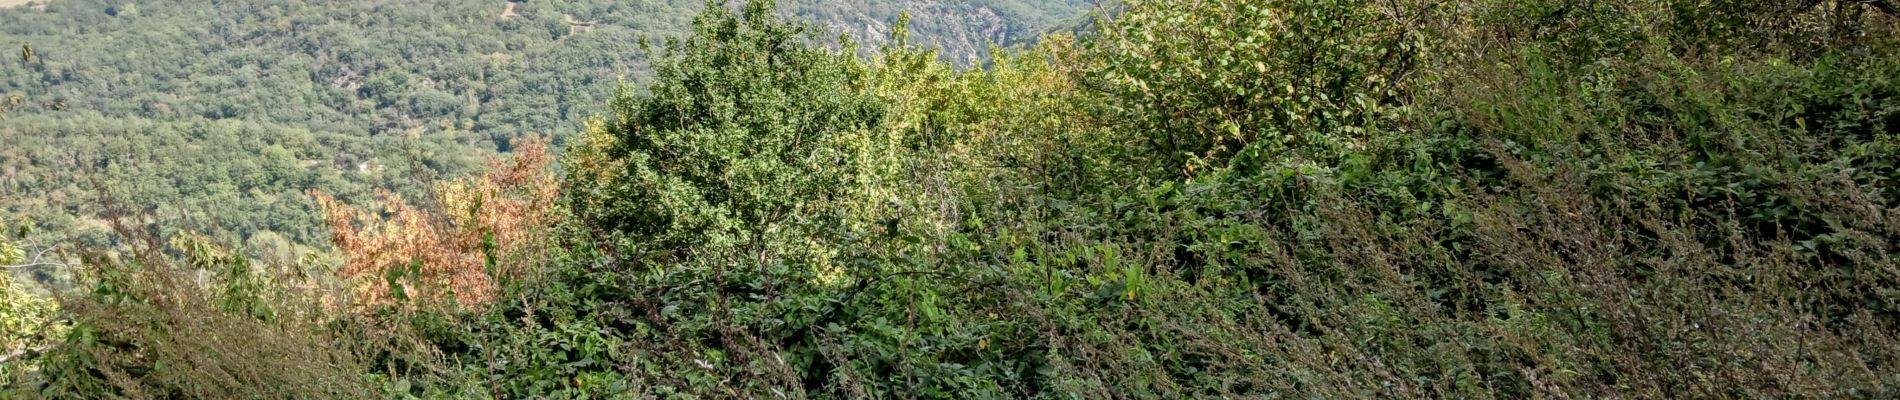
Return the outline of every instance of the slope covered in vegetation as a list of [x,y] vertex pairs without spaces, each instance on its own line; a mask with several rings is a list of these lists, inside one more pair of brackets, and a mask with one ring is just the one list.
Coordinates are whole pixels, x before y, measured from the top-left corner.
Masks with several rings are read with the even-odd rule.
[[198,236],[154,234],[132,218],[119,232],[138,252],[85,257],[86,287],[58,304],[70,332],[8,375],[13,393],[59,398],[367,398],[1279,398],[1885,398],[1900,395],[1900,194],[1900,21],[1877,1],[1452,1],[1247,0],[1219,2],[1136,1],[1080,38],[1057,34],[968,70],[912,45],[902,20],[874,56],[821,45],[830,34],[780,19],[769,1],[703,11],[686,39],[653,44],[656,57],[641,90],[622,90],[550,166],[534,141],[477,177],[443,183],[421,195],[349,202],[318,193],[345,263],[282,264],[235,255]]
[[[325,247],[318,212],[301,193],[314,186],[348,199],[367,199],[373,187],[393,187],[416,196],[417,180],[466,175],[485,152],[506,151],[513,138],[541,135],[565,136],[579,131],[584,117],[601,113],[618,83],[640,81],[648,72],[638,42],[685,33],[705,0],[375,1],[161,1],[49,0],[32,7],[0,8],[0,43],[10,51],[0,66],[0,197],[0,208],[39,225],[40,239],[75,237],[96,243],[111,233],[98,219],[99,185],[120,189],[117,198],[154,209],[173,226],[207,232],[231,242],[287,242],[293,247]],[[903,10],[932,17],[916,34],[960,62],[986,55],[989,44],[1009,45],[1040,31],[1046,22],[1087,13],[1080,0],[886,2],[790,1],[781,10],[839,26],[888,26]],[[237,210],[222,206],[239,202],[264,206]],[[889,36],[881,31],[867,38],[875,42]]]

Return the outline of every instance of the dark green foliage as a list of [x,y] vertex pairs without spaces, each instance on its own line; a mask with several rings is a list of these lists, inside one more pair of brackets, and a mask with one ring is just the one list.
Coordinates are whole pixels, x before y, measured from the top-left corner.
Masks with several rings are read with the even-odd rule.
[[[758,246],[768,230],[803,230],[795,224],[820,224],[824,211],[810,207],[846,193],[842,188],[854,175],[853,140],[871,140],[869,131],[878,125],[885,106],[872,96],[864,68],[853,56],[803,45],[814,38],[802,29],[776,20],[769,2],[751,2],[738,17],[719,7],[701,16],[695,36],[667,44],[647,96],[622,95],[613,105],[616,117],[602,131],[601,157],[624,161],[606,167],[599,182],[581,174],[575,192],[599,194],[573,202],[577,213],[588,226],[625,234],[640,243],[636,251],[672,253],[694,246]],[[807,219],[782,225],[791,218]]]

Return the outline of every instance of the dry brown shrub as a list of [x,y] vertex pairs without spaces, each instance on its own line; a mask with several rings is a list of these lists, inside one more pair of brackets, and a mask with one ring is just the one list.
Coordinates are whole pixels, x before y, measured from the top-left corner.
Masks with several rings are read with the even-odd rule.
[[[59,374],[41,395],[56,399],[68,395],[89,396],[111,392],[128,399],[200,398],[277,398],[334,399],[368,398],[370,383],[364,379],[367,358],[358,347],[337,345],[350,342],[348,337],[328,328],[322,319],[293,312],[280,313],[270,320],[228,311],[217,305],[219,286],[201,281],[195,271],[172,265],[126,265],[137,284],[127,288],[127,297],[144,300],[113,302],[69,297],[63,304],[75,320],[86,325],[85,339],[68,342],[50,366]],[[297,294],[283,294],[270,300],[275,309],[294,310],[305,305]]]
[[[478,305],[492,301],[498,290],[497,278],[514,277],[542,256],[546,230],[556,220],[555,201],[561,185],[549,167],[551,158],[544,137],[516,141],[513,157],[492,159],[488,173],[442,183],[435,192],[437,208],[420,207],[387,190],[376,193],[381,213],[355,208],[319,190],[310,192],[324,210],[336,247],[347,259],[338,273],[355,281],[358,306],[392,305],[396,299],[390,283],[401,284],[401,294],[426,301],[452,298],[461,305]],[[397,273],[412,266],[418,267],[413,276]]]

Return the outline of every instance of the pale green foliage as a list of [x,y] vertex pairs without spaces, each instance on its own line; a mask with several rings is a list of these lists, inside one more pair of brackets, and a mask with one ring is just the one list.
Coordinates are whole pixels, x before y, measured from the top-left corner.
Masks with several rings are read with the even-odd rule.
[[1194,170],[1226,166],[1225,160],[1244,148],[1275,153],[1281,148],[1319,141],[1362,139],[1391,117],[1389,108],[1401,99],[1409,73],[1416,69],[1421,40],[1406,11],[1393,2],[1330,0],[1159,1],[1135,0],[1105,28],[1095,46],[1098,64],[1090,71],[1091,79],[1108,92],[1112,120],[1128,125],[1158,156],[1163,168],[1192,175]]
[[0,239],[0,265],[8,265],[19,262],[24,259],[24,250],[7,241]]
[[[22,374],[37,370],[34,354],[41,351],[63,334],[66,325],[58,319],[59,307],[53,300],[35,292],[13,278],[13,269],[0,269],[0,359],[0,387],[19,381]],[[7,239],[10,234],[0,237],[0,266],[10,266],[26,261],[26,250]]]

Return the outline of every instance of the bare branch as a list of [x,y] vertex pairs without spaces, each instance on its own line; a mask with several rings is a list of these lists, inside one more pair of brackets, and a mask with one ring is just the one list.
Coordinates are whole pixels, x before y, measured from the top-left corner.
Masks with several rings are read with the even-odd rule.
[[0,364],[4,364],[12,359],[30,354],[42,353],[53,348],[52,343],[35,347],[23,347],[12,351],[6,354],[0,354]]
[[67,268],[68,264],[51,261],[47,261],[45,257],[46,254],[53,251],[58,248],[58,243],[50,246],[46,246],[39,249],[29,261],[25,263],[12,265],[0,265],[0,269],[18,269],[39,266],[54,266],[62,268]]
[[38,262],[36,263],[32,263],[0,266],[0,269],[18,269],[39,266],[53,266],[63,268],[68,267],[68,264],[48,262]]

